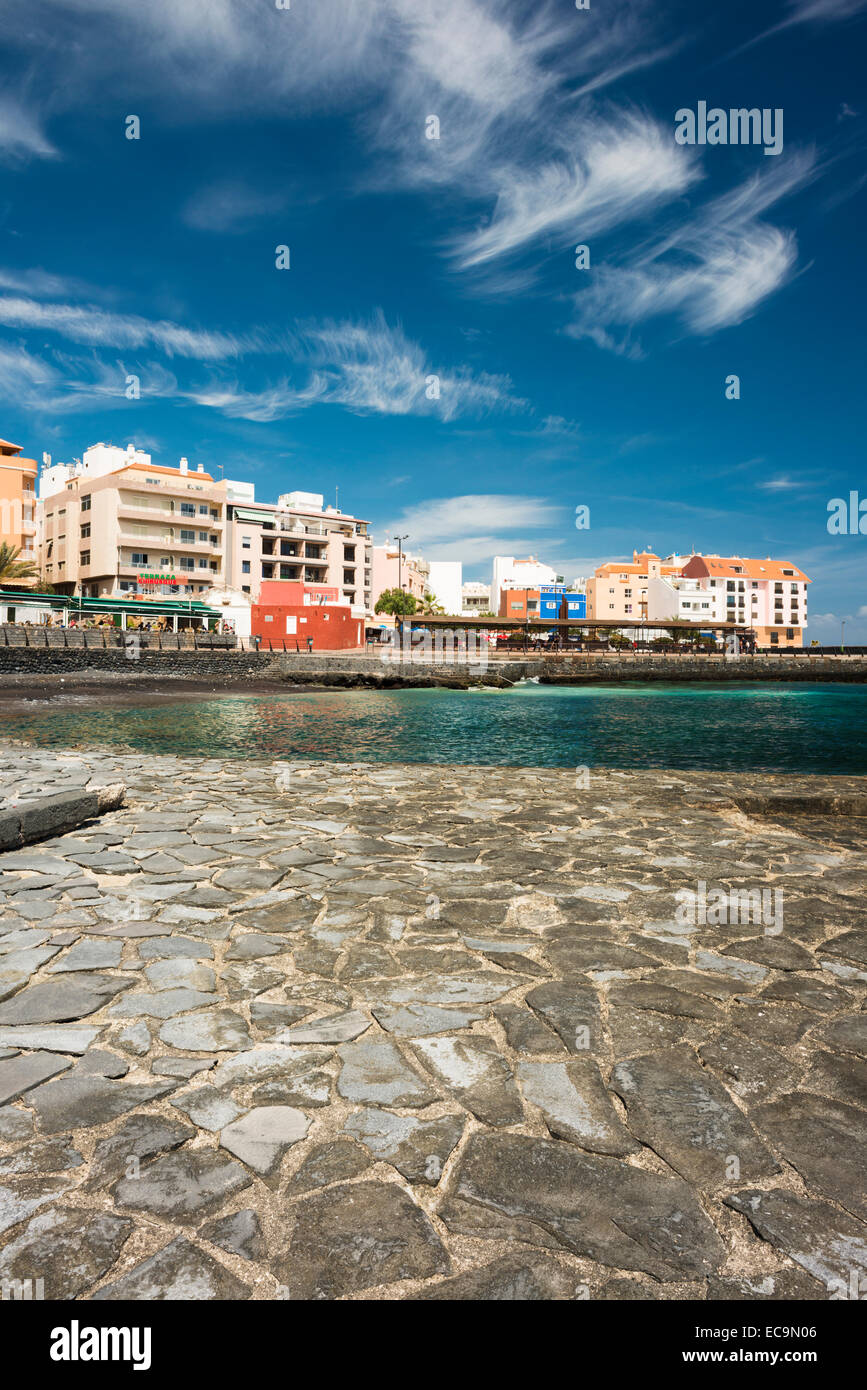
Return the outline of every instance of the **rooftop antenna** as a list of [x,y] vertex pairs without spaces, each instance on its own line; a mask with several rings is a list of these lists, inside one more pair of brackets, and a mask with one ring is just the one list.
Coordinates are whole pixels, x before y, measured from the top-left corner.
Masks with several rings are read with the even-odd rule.
[[339,510],[339,487],[335,485],[335,510]]

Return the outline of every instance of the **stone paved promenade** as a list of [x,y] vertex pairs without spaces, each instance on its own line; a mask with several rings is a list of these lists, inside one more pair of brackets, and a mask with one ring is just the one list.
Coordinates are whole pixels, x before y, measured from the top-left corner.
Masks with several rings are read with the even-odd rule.
[[[823,1299],[867,1292],[867,1060],[863,818],[760,812],[767,794],[864,795],[855,780],[594,772],[585,790],[570,771],[263,763],[6,749],[5,797],[125,781],[127,805],[73,832],[0,858],[0,1280],[43,1280],[46,1299]],[[768,890],[766,919],[706,925],[677,913],[676,891],[697,888]]]

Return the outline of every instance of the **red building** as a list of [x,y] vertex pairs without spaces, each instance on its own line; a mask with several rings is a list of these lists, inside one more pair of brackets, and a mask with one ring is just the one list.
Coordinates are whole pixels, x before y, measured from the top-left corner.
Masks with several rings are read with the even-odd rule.
[[298,581],[262,581],[259,601],[252,606],[251,632],[266,648],[270,642],[277,649],[306,650],[311,638],[314,650],[341,650],[364,648],[364,618],[353,616],[350,605],[339,603],[340,595],[336,587],[308,585]]

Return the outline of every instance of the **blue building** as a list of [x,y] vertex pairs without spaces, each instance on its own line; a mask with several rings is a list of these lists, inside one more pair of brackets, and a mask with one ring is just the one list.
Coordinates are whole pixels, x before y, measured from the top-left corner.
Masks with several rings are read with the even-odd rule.
[[560,615],[560,610],[564,595],[568,603],[568,618],[573,619],[581,619],[586,618],[586,595],[582,593],[567,592],[564,585],[551,584],[551,585],[540,586],[539,617],[544,620],[549,619],[557,619]]

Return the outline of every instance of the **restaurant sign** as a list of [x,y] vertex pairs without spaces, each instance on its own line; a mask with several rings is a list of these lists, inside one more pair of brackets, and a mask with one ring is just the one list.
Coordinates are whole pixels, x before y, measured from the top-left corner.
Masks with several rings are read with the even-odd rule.
[[177,584],[177,580],[174,574],[154,573],[145,573],[137,577],[137,583],[144,585],[166,585],[173,586]]

